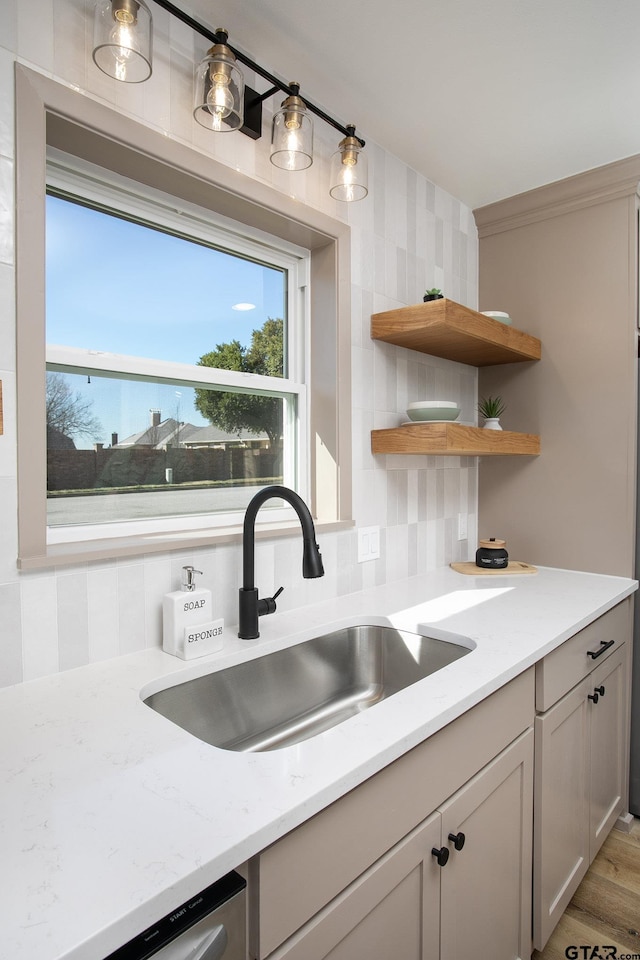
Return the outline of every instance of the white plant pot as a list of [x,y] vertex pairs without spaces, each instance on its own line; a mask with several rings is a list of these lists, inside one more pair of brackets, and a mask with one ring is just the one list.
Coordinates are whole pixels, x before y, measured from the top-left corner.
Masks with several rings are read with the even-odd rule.
[[500,431],[503,429],[500,424],[499,418],[489,418],[485,420],[483,425],[483,429],[496,430]]

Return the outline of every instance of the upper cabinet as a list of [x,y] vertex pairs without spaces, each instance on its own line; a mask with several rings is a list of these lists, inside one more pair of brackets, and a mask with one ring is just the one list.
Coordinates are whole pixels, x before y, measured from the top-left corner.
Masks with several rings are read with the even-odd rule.
[[542,343],[537,338],[502,323],[446,298],[371,315],[371,338],[435,356],[479,367],[507,363],[540,360]]
[[[479,367],[492,365],[540,360],[542,343],[534,337],[448,299],[444,298],[371,315],[371,338],[435,356]],[[414,454],[418,453],[456,456],[493,455],[537,455],[540,451],[540,441],[537,435],[503,431],[491,431],[455,423],[437,423],[433,422],[372,431],[372,453]]]

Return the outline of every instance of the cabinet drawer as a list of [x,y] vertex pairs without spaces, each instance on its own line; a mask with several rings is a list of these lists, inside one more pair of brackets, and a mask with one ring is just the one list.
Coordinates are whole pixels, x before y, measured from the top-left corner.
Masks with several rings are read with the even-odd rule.
[[534,714],[534,671],[532,667],[469,711],[275,843],[251,861],[252,904],[251,911],[251,955],[263,959],[359,876],[527,728],[532,725]]
[[[631,600],[627,599],[576,634],[536,664],[536,710],[543,713],[600,664],[615,650],[631,636]],[[611,646],[605,649],[604,645],[612,642]],[[595,659],[589,654],[599,654]]]

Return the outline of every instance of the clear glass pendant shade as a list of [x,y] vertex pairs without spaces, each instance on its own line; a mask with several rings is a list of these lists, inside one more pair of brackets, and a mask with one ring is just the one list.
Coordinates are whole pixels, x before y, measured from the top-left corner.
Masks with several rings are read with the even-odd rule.
[[152,19],[150,11],[143,0],[98,0],[94,12],[94,40],[93,59],[97,66],[106,74],[122,82],[137,83],[145,81],[152,73]]
[[242,128],[244,121],[244,77],[236,62],[235,54],[224,44],[220,43],[211,48],[206,56],[197,67],[195,79],[195,92],[194,117],[198,123],[210,130],[218,132],[228,132]]
[[[271,162],[277,167],[291,171],[307,169],[313,163],[313,125],[304,103],[296,94],[288,97],[282,104],[281,109],[274,114],[272,128]],[[290,84],[291,89],[297,89],[297,84]]]
[[357,138],[353,135],[345,138],[339,143],[338,150],[331,156],[330,171],[330,195],[335,199],[346,202],[352,202],[365,198],[368,193],[368,180],[367,159]]

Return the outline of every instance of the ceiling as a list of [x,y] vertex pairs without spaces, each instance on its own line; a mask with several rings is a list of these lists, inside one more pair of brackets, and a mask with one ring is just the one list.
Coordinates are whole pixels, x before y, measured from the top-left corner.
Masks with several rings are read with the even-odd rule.
[[358,135],[378,144],[473,208],[640,152],[640,3],[636,0],[448,0],[212,0],[177,0],[178,4],[210,26],[228,28],[231,43],[287,82],[299,81],[303,95],[344,123],[356,123]]

